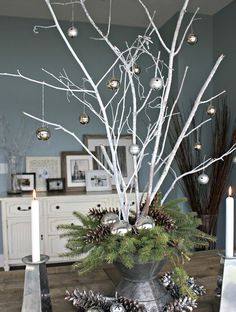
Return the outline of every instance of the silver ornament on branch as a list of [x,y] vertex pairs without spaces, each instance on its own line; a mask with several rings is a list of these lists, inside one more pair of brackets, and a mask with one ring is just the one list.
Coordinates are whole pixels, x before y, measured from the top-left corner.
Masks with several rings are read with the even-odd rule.
[[142,216],[136,221],[135,226],[138,229],[150,229],[155,227],[155,222],[153,218],[149,216]]
[[119,221],[119,216],[117,214],[113,213],[106,213],[106,215],[105,213],[101,219],[101,223],[104,225],[111,225]]
[[43,141],[47,141],[51,136],[50,130],[46,127],[41,127],[37,129],[36,132],[37,139]]
[[236,156],[233,156],[232,163],[235,164],[236,164]]
[[194,45],[198,42],[198,38],[194,32],[192,32],[188,34],[186,38],[186,42],[190,45]]
[[111,234],[116,235],[116,234],[119,235],[123,236],[123,235],[127,234],[127,233],[132,231],[132,226],[127,222],[123,220],[121,220],[117,222],[112,225],[111,230]]
[[79,120],[80,124],[85,125],[89,123],[90,119],[90,117],[85,113],[84,113],[79,116]]
[[122,304],[120,303],[116,303],[112,304],[110,308],[110,312],[125,312],[126,310]]
[[139,75],[141,73],[141,69],[139,65],[135,63],[134,65],[133,63],[133,67],[132,65],[131,70],[134,74]]
[[199,151],[200,150],[202,149],[202,144],[200,142],[196,142],[193,147],[194,149]]
[[140,151],[140,149],[138,145],[136,144],[131,144],[128,149],[130,154],[134,156],[138,155]]
[[117,90],[120,86],[120,81],[117,79],[114,78],[110,79],[107,83],[107,88],[111,90]]
[[201,184],[207,184],[209,181],[209,176],[207,174],[203,173],[199,175],[198,178],[198,183]]
[[70,38],[74,38],[78,36],[78,30],[75,26],[71,26],[68,30],[67,33]]
[[155,91],[157,91],[161,89],[162,89],[163,85],[163,81],[160,77],[156,77],[151,79],[149,84],[151,89]]
[[94,306],[89,308],[85,311],[88,312],[103,312],[105,311],[101,308],[97,306]]
[[214,116],[216,113],[216,108],[211,104],[210,104],[207,109],[207,114],[210,116]]

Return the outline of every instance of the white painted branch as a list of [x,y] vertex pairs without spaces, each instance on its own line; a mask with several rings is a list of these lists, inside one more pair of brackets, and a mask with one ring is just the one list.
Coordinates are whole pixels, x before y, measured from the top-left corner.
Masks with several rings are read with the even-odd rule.
[[106,149],[104,145],[100,145],[100,147],[106,161],[112,172],[114,171],[113,165],[107,153]]
[[212,101],[222,95],[226,92],[224,89],[223,91],[206,100],[199,102],[202,104],[208,103]]
[[198,129],[200,128],[206,123],[212,120],[212,118],[210,118],[202,122],[197,126],[185,134],[184,138],[185,138],[190,135],[190,134],[194,132]]

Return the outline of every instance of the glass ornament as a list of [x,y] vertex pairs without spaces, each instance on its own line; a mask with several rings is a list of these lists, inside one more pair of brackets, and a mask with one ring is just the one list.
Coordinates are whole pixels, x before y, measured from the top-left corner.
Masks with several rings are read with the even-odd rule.
[[136,221],[135,226],[138,229],[150,229],[154,227],[155,227],[155,222],[153,218],[149,216],[142,216]]
[[117,79],[114,78],[110,79],[107,83],[107,88],[111,90],[117,90],[120,86],[120,81]]
[[125,312],[126,310],[122,304],[120,303],[116,303],[112,304],[110,308],[110,312]]
[[159,77],[155,77],[157,78],[153,78],[151,79],[149,84],[151,89],[155,91],[157,91],[161,89],[162,89],[163,85],[163,80]]
[[192,32],[188,34],[186,38],[186,42],[190,45],[194,45],[198,42],[198,38],[194,32]]
[[196,142],[193,147],[195,150],[201,150],[202,148],[202,144],[200,142]]
[[38,140],[44,141],[48,140],[51,136],[50,130],[46,127],[41,127],[36,130],[36,135]]
[[101,308],[97,306],[94,306],[89,308],[85,311],[88,312],[103,312],[105,311]]
[[140,149],[138,145],[136,144],[131,144],[128,149],[130,154],[134,156],[138,155],[140,151]]
[[80,124],[85,125],[89,123],[90,119],[90,117],[85,113],[84,113],[79,116],[79,120]]
[[207,184],[209,181],[209,176],[207,174],[203,173],[199,175],[198,178],[198,183],[201,184]]
[[234,155],[232,160],[233,164],[236,164],[236,155],[235,157]]
[[76,27],[72,26],[68,29],[67,33],[70,38],[74,38],[78,36],[78,29]]
[[113,213],[108,213],[104,214],[101,220],[101,223],[104,225],[111,225],[119,221],[119,216],[117,214]]
[[141,69],[139,65],[135,63],[134,65],[133,63],[133,67],[132,65],[131,70],[134,74],[139,75],[141,73]]
[[210,116],[214,116],[216,113],[216,108],[211,104],[210,104],[207,109],[207,114]]
[[111,234],[116,235],[116,234],[122,236],[126,234],[131,231],[132,231],[132,226],[127,222],[123,220],[121,220],[117,222],[112,225],[111,230]]

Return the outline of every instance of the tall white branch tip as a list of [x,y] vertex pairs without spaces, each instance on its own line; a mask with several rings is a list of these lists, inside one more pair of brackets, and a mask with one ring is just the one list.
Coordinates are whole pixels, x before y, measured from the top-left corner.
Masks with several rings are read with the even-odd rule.
[[[177,21],[170,47],[166,43],[154,21],[155,14],[149,12],[147,7],[142,0],[138,0],[149,21],[149,25],[143,34],[139,34],[132,44],[126,43],[124,51],[110,41],[111,7],[109,7],[106,35],[95,22],[87,9],[85,0],[77,1],[52,2],[44,0],[53,20],[53,26],[35,26],[34,30],[38,33],[38,28],[46,28],[56,27],[66,47],[82,72],[82,88],[80,82],[73,82],[69,75],[63,69],[58,77],[45,69],[41,69],[50,79],[54,79],[55,85],[46,81],[45,86],[65,93],[65,97],[73,97],[79,105],[89,111],[90,115],[95,116],[106,135],[109,147],[109,153],[103,145],[100,147],[106,163],[102,162],[95,154],[91,152],[81,139],[73,132],[61,124],[40,118],[26,112],[22,112],[25,116],[46,124],[71,136],[98,164],[105,171],[112,177],[119,197],[120,214],[124,220],[128,221],[130,205],[127,195],[130,188],[134,188],[136,213],[138,218],[140,211],[140,202],[146,194],[146,205],[144,211],[148,214],[148,206],[152,201],[156,193],[162,190],[163,184],[171,171],[174,175],[174,180],[163,196],[163,201],[165,201],[176,184],[183,176],[203,170],[216,161],[221,160],[236,149],[235,145],[217,159],[211,159],[205,160],[195,168],[190,171],[178,176],[177,172],[172,168],[176,153],[185,137],[193,135],[195,131],[209,122],[210,118],[204,120],[193,128],[192,121],[197,112],[200,105],[206,103],[225,93],[223,91],[207,99],[202,100],[205,92],[225,55],[220,55],[198,93],[189,114],[173,149],[167,153],[168,141],[168,136],[172,120],[176,114],[175,110],[180,98],[184,96],[184,85],[189,67],[185,69],[179,89],[173,103],[170,96],[173,83],[174,61],[182,46],[188,31],[196,17],[199,7],[193,14],[184,31],[181,29],[189,1],[185,0]],[[89,22],[97,34],[98,39],[103,40],[113,54],[113,60],[111,64],[103,69],[99,79],[95,81],[93,72],[89,72],[84,61],[80,57],[79,51],[75,51],[68,38],[62,29],[52,5],[67,5],[79,3]],[[123,159],[117,156],[117,148],[123,134],[129,134],[133,145],[139,145],[139,154],[132,157],[133,169],[127,180],[123,175]],[[145,56],[153,63],[148,68],[154,77],[161,77],[164,81],[162,89],[155,93],[146,82],[142,85],[142,79],[131,70],[131,64],[136,64]],[[120,83],[120,88],[112,90],[108,99],[103,97],[104,90],[107,80],[115,74]],[[17,74],[0,73],[3,76],[9,76],[24,79],[32,83],[42,85],[44,82],[37,80],[22,74],[18,68]],[[148,172],[145,192],[140,194],[139,185],[139,179],[144,177],[143,173],[139,175],[141,168],[145,168]],[[152,45],[157,39],[161,48],[158,53],[152,50]],[[161,58],[161,50],[168,52],[168,63],[164,63]],[[146,126],[142,128],[142,133],[138,133],[138,127],[146,122]],[[158,176],[157,183],[154,177]],[[153,146],[151,152],[149,146]]]

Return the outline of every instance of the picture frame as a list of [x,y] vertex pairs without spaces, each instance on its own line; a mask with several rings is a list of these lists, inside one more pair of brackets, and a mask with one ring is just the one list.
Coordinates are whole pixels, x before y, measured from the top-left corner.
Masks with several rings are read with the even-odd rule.
[[[122,174],[124,178],[125,183],[128,183],[133,173],[133,165],[132,156],[129,152],[129,147],[132,143],[132,136],[130,135],[121,135],[119,141],[118,150],[117,148],[118,154],[117,152],[118,157],[122,158],[124,160],[120,161],[119,161],[121,168]],[[107,167],[105,168],[109,168],[103,155],[101,151],[100,145],[104,145],[106,148],[109,156],[109,146],[107,137],[104,135],[84,135],[83,139],[84,143],[88,148],[91,152],[93,152],[98,159]],[[94,160],[94,169],[100,170],[104,169],[100,166],[99,166]],[[115,183],[114,179],[113,178],[112,181],[112,185],[114,189]]]
[[65,152],[61,152],[61,159],[62,177],[65,178],[65,187],[66,191],[70,192],[77,191],[85,191],[86,189],[85,171],[93,170],[93,160],[92,156],[84,152],[70,151],[63,151]]
[[85,175],[86,181],[86,190],[87,192],[94,191],[107,191],[112,190],[111,178],[108,173],[104,170],[94,170],[90,171],[86,171]]
[[46,191],[47,189],[46,180],[49,178],[60,178],[61,176],[61,164],[60,157],[48,156],[27,156],[26,159],[26,171],[29,172],[35,172],[36,176],[36,190],[39,191]]
[[65,190],[65,178],[49,178],[46,180],[47,188],[47,192],[64,192]]
[[27,173],[19,173],[15,174],[16,179],[21,191],[24,192],[30,192],[36,189],[36,174],[34,172],[31,172]]

